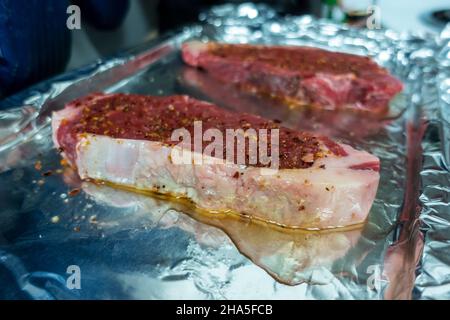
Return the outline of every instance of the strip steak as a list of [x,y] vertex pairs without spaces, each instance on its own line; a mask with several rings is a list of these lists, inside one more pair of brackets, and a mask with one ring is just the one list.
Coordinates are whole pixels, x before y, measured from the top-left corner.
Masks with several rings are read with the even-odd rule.
[[[311,133],[297,131],[282,127],[277,123],[254,115],[229,112],[214,105],[185,96],[160,97],[125,94],[104,94],[98,93],[71,102],[63,109],[54,113],[52,118],[53,140],[69,163],[76,168],[82,179],[95,179],[138,189],[150,190],[188,198],[199,207],[207,210],[232,211],[291,227],[322,228],[346,226],[363,222],[368,214],[377,190],[379,179],[379,159],[371,154]],[[184,127],[192,133],[194,121],[203,121],[204,131],[208,128],[217,128],[222,132],[230,128],[279,129],[279,170],[274,174],[263,174],[261,169],[267,169],[265,164],[238,164],[233,161],[213,161],[201,164],[188,163],[184,164],[174,163],[171,154],[174,148],[180,148],[178,143],[171,140],[173,130]],[[198,151],[185,145],[184,149],[194,155]],[[212,156],[213,160],[222,160]]]

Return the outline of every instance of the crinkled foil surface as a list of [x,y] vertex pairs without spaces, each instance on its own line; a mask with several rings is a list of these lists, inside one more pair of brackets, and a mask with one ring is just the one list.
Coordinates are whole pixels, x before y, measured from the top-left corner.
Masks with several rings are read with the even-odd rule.
[[[0,284],[0,298],[65,299],[429,299],[450,299],[450,293],[450,29],[445,29],[440,36],[400,34],[387,30],[357,30],[304,16],[281,18],[269,7],[246,4],[220,6],[202,14],[199,23],[118,56],[49,80],[2,102],[0,114]],[[270,228],[248,221],[199,215],[181,204],[80,181],[75,173],[60,163],[61,158],[52,145],[49,118],[52,111],[63,107],[64,103],[94,91],[121,92],[163,95],[181,93],[212,101],[225,108],[256,113],[281,121],[288,127],[315,130],[379,156],[382,165],[380,186],[367,223],[363,229],[328,233],[292,232]],[[381,121],[340,114],[313,114],[299,110],[293,110],[244,94],[210,79],[203,73],[183,65],[179,52],[180,44],[188,39],[212,40],[225,42],[306,45],[371,56],[405,83],[405,91],[393,101],[389,117]]]

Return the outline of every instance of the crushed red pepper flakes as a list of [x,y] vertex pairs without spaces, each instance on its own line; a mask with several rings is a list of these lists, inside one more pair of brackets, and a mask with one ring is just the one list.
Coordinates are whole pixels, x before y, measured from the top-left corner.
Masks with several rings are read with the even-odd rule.
[[301,70],[305,76],[321,70],[337,74],[353,73],[357,75],[367,70],[367,68],[381,72],[385,71],[379,70],[378,66],[367,57],[358,56],[335,52],[326,52],[319,50],[303,49],[297,48],[293,50],[289,47],[272,47],[269,53],[265,46],[243,45],[214,44],[209,46],[209,53],[222,58],[238,59],[250,63],[256,62],[261,63],[266,63],[279,68],[293,70]]
[[[226,112],[218,107],[184,96],[158,97],[118,94],[112,96],[89,102],[89,99],[77,101],[86,104],[78,118],[62,124],[58,134],[65,137],[60,142],[64,147],[69,158],[73,153],[75,136],[89,133],[107,135],[113,138],[151,140],[160,141],[170,144],[178,143],[171,140],[171,136],[174,129],[184,127],[192,134],[194,121],[202,120],[204,131],[210,128],[217,128],[223,132],[227,129],[234,129],[251,127],[257,129],[280,129],[280,168],[308,168],[319,158],[323,155],[322,144],[336,153],[340,146],[332,142],[305,132],[300,132],[281,127],[277,121],[272,121],[251,115]],[[124,106],[133,106],[128,112],[124,112]],[[100,127],[95,119],[103,119]],[[253,166],[269,166],[259,162]],[[270,141],[267,150],[270,155],[271,146]],[[176,111],[179,116],[175,117],[172,111]],[[226,158],[226,148],[223,153]],[[67,166],[67,162],[61,164]]]
[[71,190],[68,192],[69,197],[70,196],[75,196],[80,193],[80,189],[79,188],[76,188]]
[[40,171],[42,168],[42,164],[40,160],[36,161],[34,166],[36,170]]

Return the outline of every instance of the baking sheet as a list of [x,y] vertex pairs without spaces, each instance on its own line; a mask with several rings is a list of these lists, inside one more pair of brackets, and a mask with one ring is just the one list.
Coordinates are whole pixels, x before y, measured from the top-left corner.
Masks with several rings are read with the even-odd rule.
[[[2,102],[0,162],[0,283],[0,298],[65,299],[281,299],[369,299],[450,298],[449,260],[450,216],[448,201],[449,181],[449,42],[444,36],[437,38],[398,34],[388,30],[356,30],[314,19],[308,16],[279,18],[269,7],[246,4],[235,7],[231,5],[217,7],[201,15],[202,22],[123,54],[45,82]],[[60,164],[60,157],[52,145],[48,117],[51,111],[60,108],[69,100],[98,90],[160,95],[185,94],[211,101],[225,108],[251,112],[282,121],[288,127],[318,131],[376,155],[381,159],[381,182],[365,229],[334,233],[286,233],[245,222],[198,216],[187,208],[159,199],[81,182],[75,173]],[[381,122],[349,115],[295,111],[239,92],[216,83],[206,75],[183,65],[179,52],[180,43],[190,39],[212,40],[239,43],[255,43],[307,45],[371,56],[405,83],[405,91],[393,102],[390,116]],[[80,289],[71,287],[73,266],[80,269]]]

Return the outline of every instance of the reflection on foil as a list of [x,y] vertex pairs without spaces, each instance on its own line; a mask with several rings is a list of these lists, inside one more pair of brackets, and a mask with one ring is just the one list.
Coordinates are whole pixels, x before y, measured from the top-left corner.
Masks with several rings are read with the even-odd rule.
[[[17,285],[27,296],[29,298],[41,300],[53,300],[56,298],[72,299],[76,297],[65,288],[66,280],[60,275],[47,272],[41,272],[37,271],[29,273],[20,260],[16,257],[0,249],[0,265],[8,271],[17,281]],[[55,287],[60,290],[54,290]]]
[[[142,195],[84,181],[82,185],[83,190],[97,201],[111,206],[132,209],[135,214],[120,218],[129,220],[140,219],[142,215],[146,215],[154,224],[164,228],[177,227],[193,234],[199,244],[214,248],[218,248],[231,239],[241,253],[265,270],[280,282],[293,285],[310,280],[310,274],[316,268],[331,268],[334,261],[344,256],[357,242],[361,234],[361,229],[335,232],[322,232],[291,230],[280,228],[270,227],[261,223],[244,218],[231,217],[226,215],[210,214],[201,213],[182,203],[173,203],[161,196]],[[99,224],[106,233],[109,226],[129,224],[129,222],[109,220],[107,218]]]

